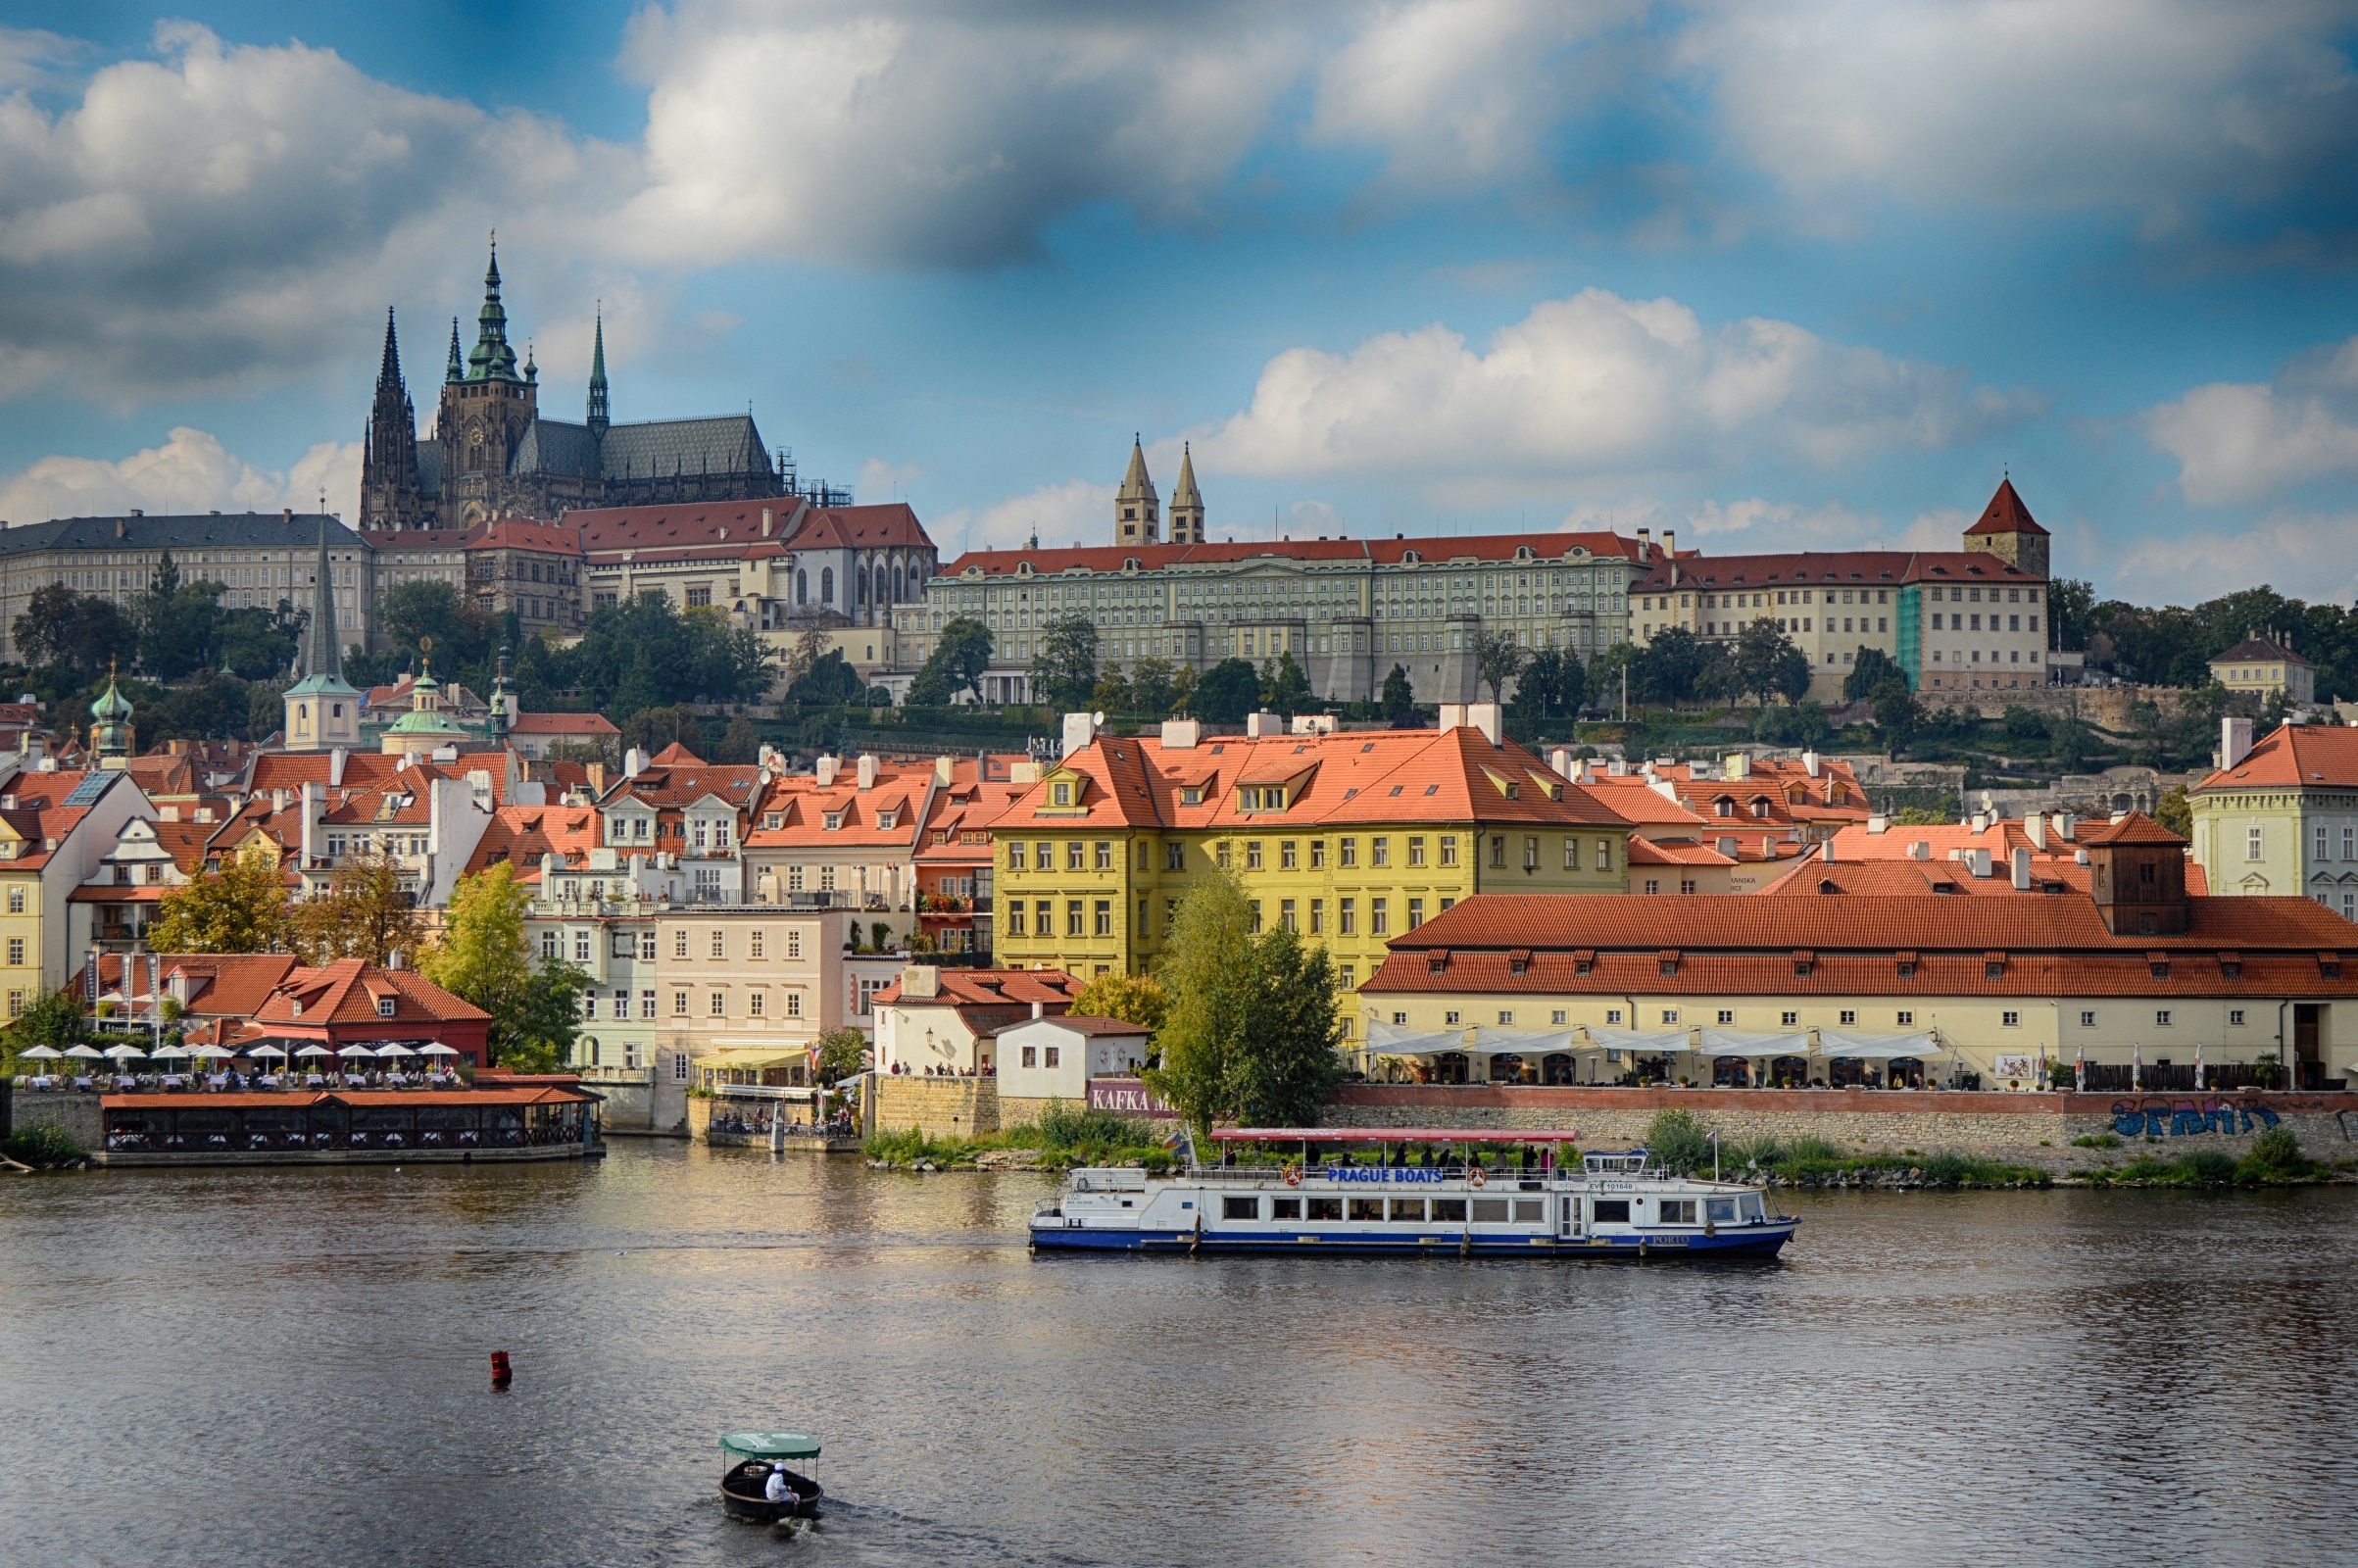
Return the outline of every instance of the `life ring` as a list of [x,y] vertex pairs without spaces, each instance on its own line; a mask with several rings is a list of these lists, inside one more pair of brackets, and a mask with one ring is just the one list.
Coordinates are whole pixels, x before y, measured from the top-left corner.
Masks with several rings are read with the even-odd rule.
[[1471,1187],[1478,1190],[1486,1186],[1487,1180],[1486,1172],[1480,1166],[1475,1166],[1468,1172],[1468,1180]]
[[1302,1171],[1299,1165],[1287,1165],[1283,1171],[1283,1180],[1288,1187],[1298,1187],[1302,1179]]

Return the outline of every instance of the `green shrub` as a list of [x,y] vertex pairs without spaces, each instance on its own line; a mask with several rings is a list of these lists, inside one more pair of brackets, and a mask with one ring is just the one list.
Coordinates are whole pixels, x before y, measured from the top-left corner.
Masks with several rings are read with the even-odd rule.
[[1672,1109],[1660,1112],[1651,1120],[1646,1137],[1646,1146],[1656,1163],[1683,1174],[1689,1174],[1711,1165],[1713,1151],[1707,1128],[1687,1110]]
[[1829,1141],[1819,1137],[1812,1136],[1796,1139],[1788,1152],[1788,1156],[1791,1161],[1802,1164],[1827,1164],[1841,1161],[1842,1156],[1839,1148]]
[[2115,1134],[2107,1132],[2098,1134],[2084,1136],[2071,1140],[2072,1147],[2093,1149],[2115,1149],[2121,1147],[2121,1139]]
[[38,1168],[54,1168],[86,1158],[86,1152],[54,1126],[41,1126],[11,1136],[0,1148],[12,1160]]
[[2296,1138],[2288,1128],[2277,1127],[2266,1130],[2254,1138],[2248,1152],[2238,1167],[2238,1179],[2257,1184],[2298,1179],[2311,1173],[2311,1163],[2301,1152]]
[[1974,1174],[1974,1164],[1963,1156],[1952,1152],[1943,1152],[1927,1159],[1922,1166],[1923,1179],[1930,1184],[1947,1187],[1959,1186]]
[[2218,1150],[2202,1150],[2188,1156],[2182,1162],[2189,1180],[2205,1185],[2225,1185],[2235,1180],[2239,1164],[2233,1155]]

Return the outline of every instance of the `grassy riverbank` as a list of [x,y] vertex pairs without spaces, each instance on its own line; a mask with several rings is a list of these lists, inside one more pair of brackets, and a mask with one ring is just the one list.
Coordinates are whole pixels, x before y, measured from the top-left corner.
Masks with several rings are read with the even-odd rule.
[[1057,1171],[1076,1166],[1138,1166],[1159,1174],[1173,1166],[1173,1152],[1162,1145],[1163,1131],[1153,1122],[1051,1102],[1036,1120],[974,1139],[931,1136],[921,1128],[870,1135],[862,1148],[873,1164],[902,1170],[943,1170],[1000,1164]]

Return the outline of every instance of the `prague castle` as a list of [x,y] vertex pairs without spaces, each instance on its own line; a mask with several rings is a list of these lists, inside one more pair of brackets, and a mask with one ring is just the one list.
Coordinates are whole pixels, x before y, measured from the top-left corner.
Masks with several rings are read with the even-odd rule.
[[770,458],[750,414],[631,423],[612,423],[601,320],[596,330],[583,422],[547,418],[538,408],[537,369],[528,352],[520,370],[509,339],[495,247],[487,272],[475,344],[464,355],[455,318],[431,438],[418,439],[414,407],[404,382],[391,311],[366,441],[360,523],[364,530],[462,529],[507,514],[553,520],[570,509],[755,499],[783,495],[793,488],[791,473]]

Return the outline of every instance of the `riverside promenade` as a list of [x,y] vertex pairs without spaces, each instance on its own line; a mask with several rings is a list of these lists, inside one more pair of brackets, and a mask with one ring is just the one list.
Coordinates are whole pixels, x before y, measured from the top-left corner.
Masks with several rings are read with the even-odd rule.
[[1356,1084],[1342,1088],[1321,1118],[1322,1125],[1364,1128],[1407,1127],[1575,1132],[1592,1148],[1641,1143],[1657,1113],[1686,1110],[1730,1146],[1759,1140],[1822,1139],[1849,1152],[1912,1150],[1927,1154],[1946,1152],[2035,1166],[2061,1174],[2088,1161],[2073,1140],[2113,1136],[2125,1147],[2155,1140],[2155,1152],[2181,1154],[2207,1148],[2240,1155],[2256,1135],[2280,1124],[2292,1132],[2309,1157],[2333,1163],[2358,1157],[2358,1093],[2267,1091],[2071,1093],[1857,1089],[1803,1090]]

